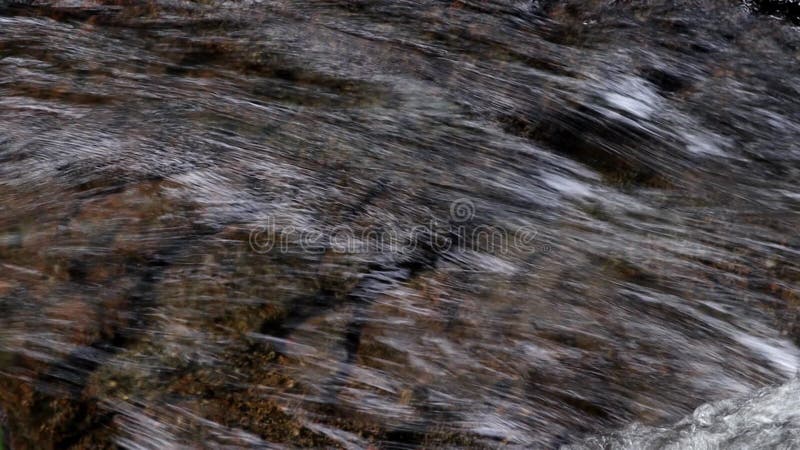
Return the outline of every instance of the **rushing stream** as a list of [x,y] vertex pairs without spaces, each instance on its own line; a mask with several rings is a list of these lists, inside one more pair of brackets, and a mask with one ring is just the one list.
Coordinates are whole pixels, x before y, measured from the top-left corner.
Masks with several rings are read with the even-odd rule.
[[681,0],[454,1],[128,0],[0,1],[0,449],[337,448],[800,448],[800,387],[794,379],[800,359],[800,55],[800,7],[793,1]]

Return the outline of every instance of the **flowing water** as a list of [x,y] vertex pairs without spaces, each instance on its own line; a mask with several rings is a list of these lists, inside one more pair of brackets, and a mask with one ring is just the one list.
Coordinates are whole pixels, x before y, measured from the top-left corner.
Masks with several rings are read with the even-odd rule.
[[794,378],[800,356],[800,32],[796,5],[788,1],[685,0],[648,2],[467,0],[446,1],[118,0],[0,1],[0,440],[2,449],[91,448],[165,449],[170,448],[800,448],[800,390]]

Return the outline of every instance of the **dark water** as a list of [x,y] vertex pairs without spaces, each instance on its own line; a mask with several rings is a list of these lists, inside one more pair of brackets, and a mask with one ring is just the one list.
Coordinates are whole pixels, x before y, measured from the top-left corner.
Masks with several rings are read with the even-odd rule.
[[800,72],[800,34],[793,2],[685,1],[191,1],[0,1],[0,405],[6,448],[532,448],[797,448],[800,436],[797,371],[800,339]]

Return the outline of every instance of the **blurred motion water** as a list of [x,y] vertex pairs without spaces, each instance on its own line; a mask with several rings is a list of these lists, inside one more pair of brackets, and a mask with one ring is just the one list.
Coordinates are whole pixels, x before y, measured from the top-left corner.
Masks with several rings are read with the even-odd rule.
[[746,398],[719,401],[699,407],[693,414],[670,428],[656,428],[634,424],[621,431],[610,436],[592,437],[579,444],[566,447],[573,450],[603,448],[616,449],[690,449],[694,450],[714,448],[737,449],[770,448],[793,449],[800,445],[800,417],[797,413],[800,391],[797,379],[779,387],[763,389]]
[[691,1],[513,1],[509,0],[297,2],[288,0],[112,0],[0,1],[0,408],[9,448],[394,448],[748,448],[797,446],[797,373],[800,337],[800,177],[800,36],[791,2]]

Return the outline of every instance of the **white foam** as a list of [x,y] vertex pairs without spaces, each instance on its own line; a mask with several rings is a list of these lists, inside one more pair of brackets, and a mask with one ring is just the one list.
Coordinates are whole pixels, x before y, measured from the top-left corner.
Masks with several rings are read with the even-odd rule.
[[615,90],[604,94],[604,98],[608,104],[618,110],[642,119],[650,118],[655,112],[659,104],[659,95],[642,80],[634,77],[628,77],[615,86]]

